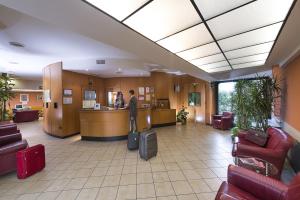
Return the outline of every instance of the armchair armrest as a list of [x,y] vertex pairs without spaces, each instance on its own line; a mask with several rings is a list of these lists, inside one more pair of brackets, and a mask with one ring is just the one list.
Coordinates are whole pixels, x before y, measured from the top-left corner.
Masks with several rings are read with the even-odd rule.
[[274,163],[274,161],[278,160],[282,155],[281,151],[277,151],[273,149],[269,149],[260,147],[246,145],[239,143],[238,143],[236,147],[236,156],[248,156],[258,158]]
[[228,170],[228,183],[233,185],[251,194],[259,199],[264,199],[268,196],[268,199],[277,200],[281,200],[285,196],[288,191],[288,187],[279,181],[262,175],[258,174],[257,173],[238,166],[229,165]]
[[220,119],[224,116],[222,115],[212,115],[212,119],[215,120],[222,120]]
[[23,140],[22,139],[22,135],[19,133],[15,133],[17,134],[13,134],[2,136],[0,136],[0,146],[6,145],[6,144],[15,142]]

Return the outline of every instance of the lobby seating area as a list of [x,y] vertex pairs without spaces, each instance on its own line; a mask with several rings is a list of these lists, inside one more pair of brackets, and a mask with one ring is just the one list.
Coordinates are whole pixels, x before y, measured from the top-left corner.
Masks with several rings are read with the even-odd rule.
[[3,123],[5,124],[0,124],[0,175],[6,174],[10,172],[15,172],[17,167],[16,160],[16,152],[17,152],[24,149],[28,147],[28,144],[26,140],[22,139],[22,135],[18,129],[16,124],[12,123]]
[[234,117],[234,113],[230,112],[223,112],[223,114],[221,115],[213,115],[212,118],[212,124],[214,128],[224,130],[228,130],[232,128],[233,127]]

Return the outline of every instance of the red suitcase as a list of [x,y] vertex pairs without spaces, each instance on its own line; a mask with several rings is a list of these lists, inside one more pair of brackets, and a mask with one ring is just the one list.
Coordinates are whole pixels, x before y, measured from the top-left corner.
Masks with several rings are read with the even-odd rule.
[[38,144],[40,145],[33,146],[26,149],[20,151],[16,153],[17,161],[17,175],[19,179],[23,179],[28,177],[45,168],[45,149],[44,145]]

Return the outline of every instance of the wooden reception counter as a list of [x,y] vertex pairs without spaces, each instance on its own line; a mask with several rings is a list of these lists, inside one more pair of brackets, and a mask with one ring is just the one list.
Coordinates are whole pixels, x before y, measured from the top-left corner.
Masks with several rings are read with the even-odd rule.
[[[129,111],[121,109],[119,110],[80,110],[80,135],[83,140],[102,140],[107,141],[114,140],[123,139],[127,138],[129,130]],[[144,109],[138,109],[137,125],[138,131],[146,130],[151,128],[151,108]]]

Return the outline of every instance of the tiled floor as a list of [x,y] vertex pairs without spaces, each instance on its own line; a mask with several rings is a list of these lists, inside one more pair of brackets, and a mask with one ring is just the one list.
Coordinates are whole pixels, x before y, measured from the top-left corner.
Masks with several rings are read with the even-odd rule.
[[162,200],[213,200],[222,181],[226,179],[226,172],[228,164],[232,162],[231,151],[232,146],[229,131],[218,131],[208,126],[189,124],[185,126],[180,125],[156,129],[158,136],[158,155],[147,162],[139,158],[138,151],[127,151],[126,141],[108,142],[99,142],[81,141],[79,135],[65,139],[59,139],[46,135],[42,130],[42,122],[23,123],[18,125],[23,135],[28,141],[30,145],[41,143],[46,146],[46,168],[41,172],[24,180],[18,180],[15,173],[8,174],[0,177],[0,200],[20,199],[24,200],[31,199],[45,200],[56,199],[62,200],[77,199],[98,199],[102,200],[127,199]]

